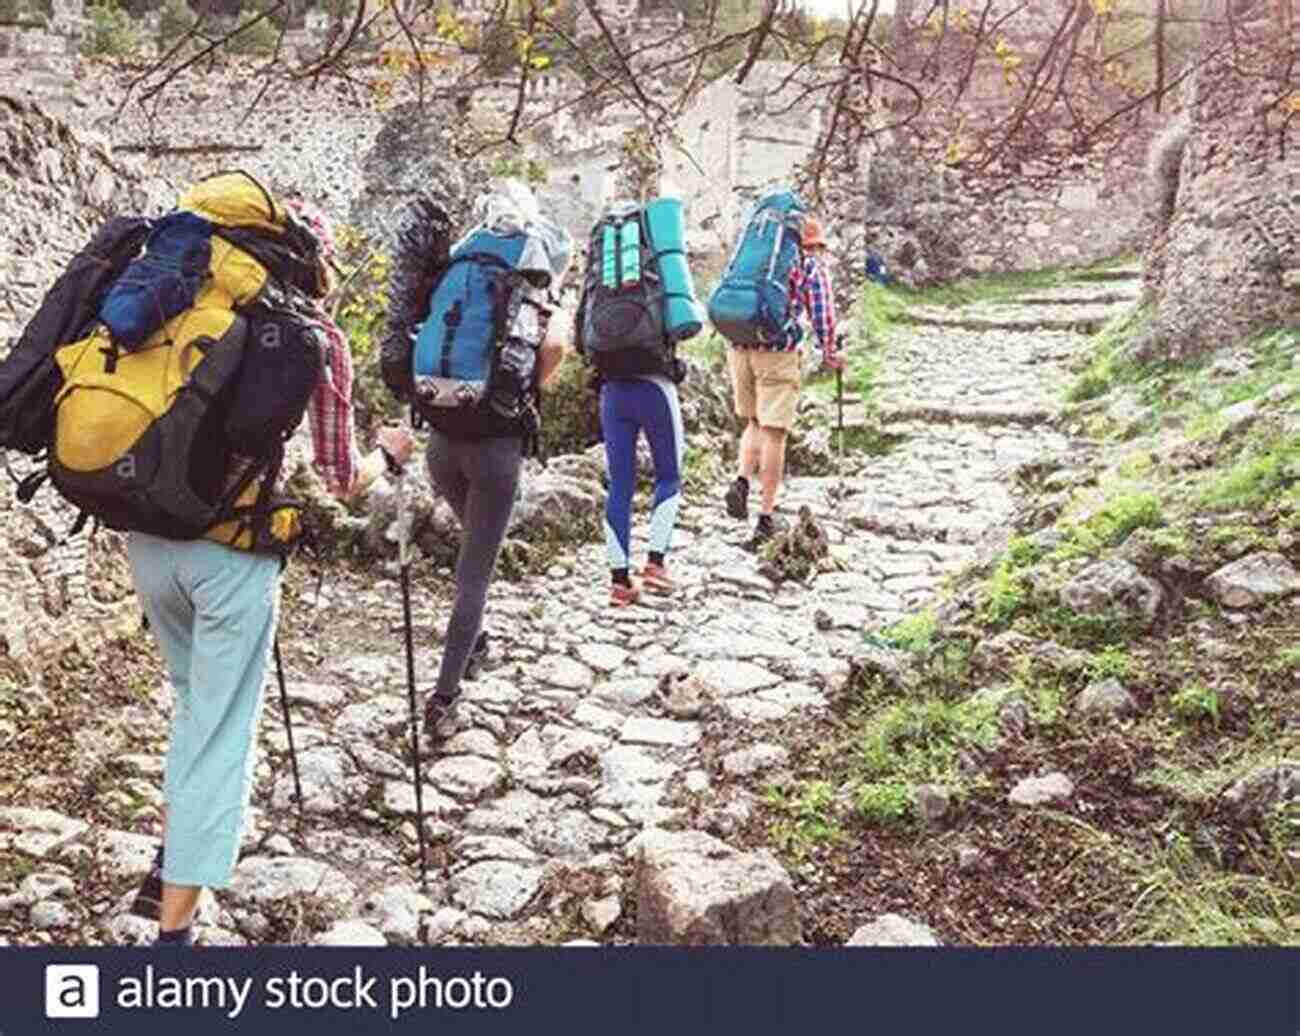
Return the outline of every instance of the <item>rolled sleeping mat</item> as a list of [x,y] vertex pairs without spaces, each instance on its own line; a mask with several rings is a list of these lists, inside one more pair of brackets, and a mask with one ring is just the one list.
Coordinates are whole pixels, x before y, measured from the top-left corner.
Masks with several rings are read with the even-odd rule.
[[684,207],[680,198],[658,198],[645,206],[644,219],[650,244],[654,252],[662,283],[665,333],[676,342],[692,338],[702,330],[704,321],[703,309],[696,298],[691,274],[684,251]]

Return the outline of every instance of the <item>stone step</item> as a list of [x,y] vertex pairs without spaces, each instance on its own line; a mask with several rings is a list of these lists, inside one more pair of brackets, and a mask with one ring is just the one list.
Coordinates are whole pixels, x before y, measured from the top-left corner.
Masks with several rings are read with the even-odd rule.
[[996,407],[965,407],[939,403],[932,404],[914,403],[903,405],[881,407],[878,418],[882,424],[916,421],[932,423],[964,423],[980,425],[1004,425],[1011,424],[1033,426],[1050,422],[1055,416],[1055,410],[1042,406]]
[[1024,296],[1009,300],[1004,300],[991,304],[998,306],[1032,305],[1037,306],[1077,306],[1118,304],[1136,302],[1140,296],[1136,293],[1113,291],[1109,292],[1082,294],[1075,296],[1057,295]]
[[974,331],[1010,331],[1015,332],[1064,331],[1085,334],[1095,334],[1104,326],[1106,319],[1100,316],[1066,318],[1046,316],[1039,318],[1028,318],[1021,320],[1004,320],[965,316],[937,316],[912,312],[903,316],[900,321],[911,325],[943,327]]
[[1072,280],[1079,282],[1102,282],[1133,281],[1141,279],[1143,272],[1141,268],[1119,268],[1110,270],[1087,271],[1073,275]]

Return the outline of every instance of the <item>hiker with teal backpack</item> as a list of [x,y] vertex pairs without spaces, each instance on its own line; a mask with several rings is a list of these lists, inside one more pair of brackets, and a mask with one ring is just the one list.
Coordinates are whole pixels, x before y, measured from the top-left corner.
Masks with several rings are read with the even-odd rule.
[[354,447],[350,356],[345,339],[318,303],[331,291],[330,236],[322,218],[273,196],[246,173],[232,171],[198,181],[163,218],[111,220],[54,285],[10,356],[0,363],[0,448],[44,452],[48,466],[19,488],[19,499],[28,500],[45,478],[86,517],[126,533],[134,586],[162,654],[176,701],[164,772],[163,843],[130,908],[135,915],[159,920],[159,945],[190,946],[192,919],[203,887],[227,887],[232,877],[250,796],[264,678],[275,637],[281,571],[301,534],[301,506],[276,495],[285,444],[305,416],[310,423],[317,467],[336,497],[357,497],[383,468],[382,450],[398,456],[411,452],[411,437],[395,429],[380,434],[380,448],[363,461]]
[[825,256],[826,238],[820,221],[808,214],[800,197],[785,190],[762,198],[747,212],[738,245],[709,305],[710,320],[731,345],[728,354],[736,414],[746,422],[739,445],[738,475],[725,492],[726,510],[732,518],[747,519],[752,479],[760,478],[760,507],[753,533],[744,546],[753,552],[776,533],[774,507],[784,476],[786,441],[796,416],[802,376],[801,344],[804,334],[801,317],[808,316],[825,367],[839,371],[843,365],[836,338],[833,288]]
[[444,208],[428,196],[415,199],[402,216],[389,294],[392,301],[381,351],[381,371],[387,387],[411,407],[413,423],[429,428],[427,463],[431,485],[449,504],[464,530],[456,565],[456,595],[448,622],[436,685],[424,704],[424,728],[437,741],[456,730],[461,683],[488,652],[482,625],[488,588],[513,510],[525,455],[536,448],[540,431],[539,392],[563,362],[567,329],[554,301],[571,259],[572,244],[566,232],[542,216],[531,190],[519,181],[505,180],[476,200],[474,225],[455,245],[450,243],[450,220]]
[[[575,323],[577,349],[597,373],[599,415],[609,477],[605,534],[611,577],[610,606],[624,607],[638,602],[643,588],[656,594],[671,594],[677,588],[665,565],[680,504],[685,439],[677,386],[685,377],[685,366],[676,354],[676,344],[700,332],[703,323],[686,262],[682,204],[677,198],[659,198],[643,207],[631,201],[611,206],[593,228],[588,249],[587,273]],[[654,466],[654,490],[647,558],[638,581],[631,577],[630,543],[631,508],[636,478],[637,440],[644,433]]]

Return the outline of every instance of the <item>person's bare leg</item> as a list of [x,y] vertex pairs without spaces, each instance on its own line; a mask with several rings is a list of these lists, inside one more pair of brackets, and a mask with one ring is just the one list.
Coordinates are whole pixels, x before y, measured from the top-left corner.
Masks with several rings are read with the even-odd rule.
[[176,885],[164,882],[159,928],[162,933],[190,927],[192,923],[202,889],[198,886]]
[[773,514],[778,493],[784,478],[784,470],[787,435],[786,429],[763,427],[761,431],[761,487],[762,491],[760,515],[769,516]]
[[761,450],[762,442],[757,419],[751,418],[746,425],[740,440],[738,476],[751,481],[760,469]]

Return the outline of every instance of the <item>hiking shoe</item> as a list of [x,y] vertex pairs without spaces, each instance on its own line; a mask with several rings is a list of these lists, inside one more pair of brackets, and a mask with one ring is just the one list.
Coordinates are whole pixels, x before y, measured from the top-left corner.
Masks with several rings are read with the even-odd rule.
[[424,714],[424,732],[431,740],[440,741],[449,737],[457,730],[457,718],[459,695],[449,701],[433,694],[426,700]]
[[664,566],[648,561],[640,573],[641,580],[646,590],[659,594],[672,594],[676,589],[676,584]]
[[748,517],[747,501],[749,490],[748,480],[737,477],[728,488],[725,495],[726,512],[733,518],[744,520]]
[[489,636],[487,631],[481,631],[472,649],[466,664],[465,673],[463,679],[471,681],[477,679],[481,672],[488,655],[488,644]]
[[743,546],[745,550],[752,553],[757,553],[765,543],[772,539],[777,531],[774,523],[765,523],[761,521],[756,524],[753,534]]
[[156,922],[160,918],[162,894],[163,845],[160,844],[150,869],[143,880],[128,911],[132,915]]
[[629,585],[615,583],[611,585],[610,606],[615,607],[625,607],[636,603],[640,600],[641,591],[639,585],[634,582]]

